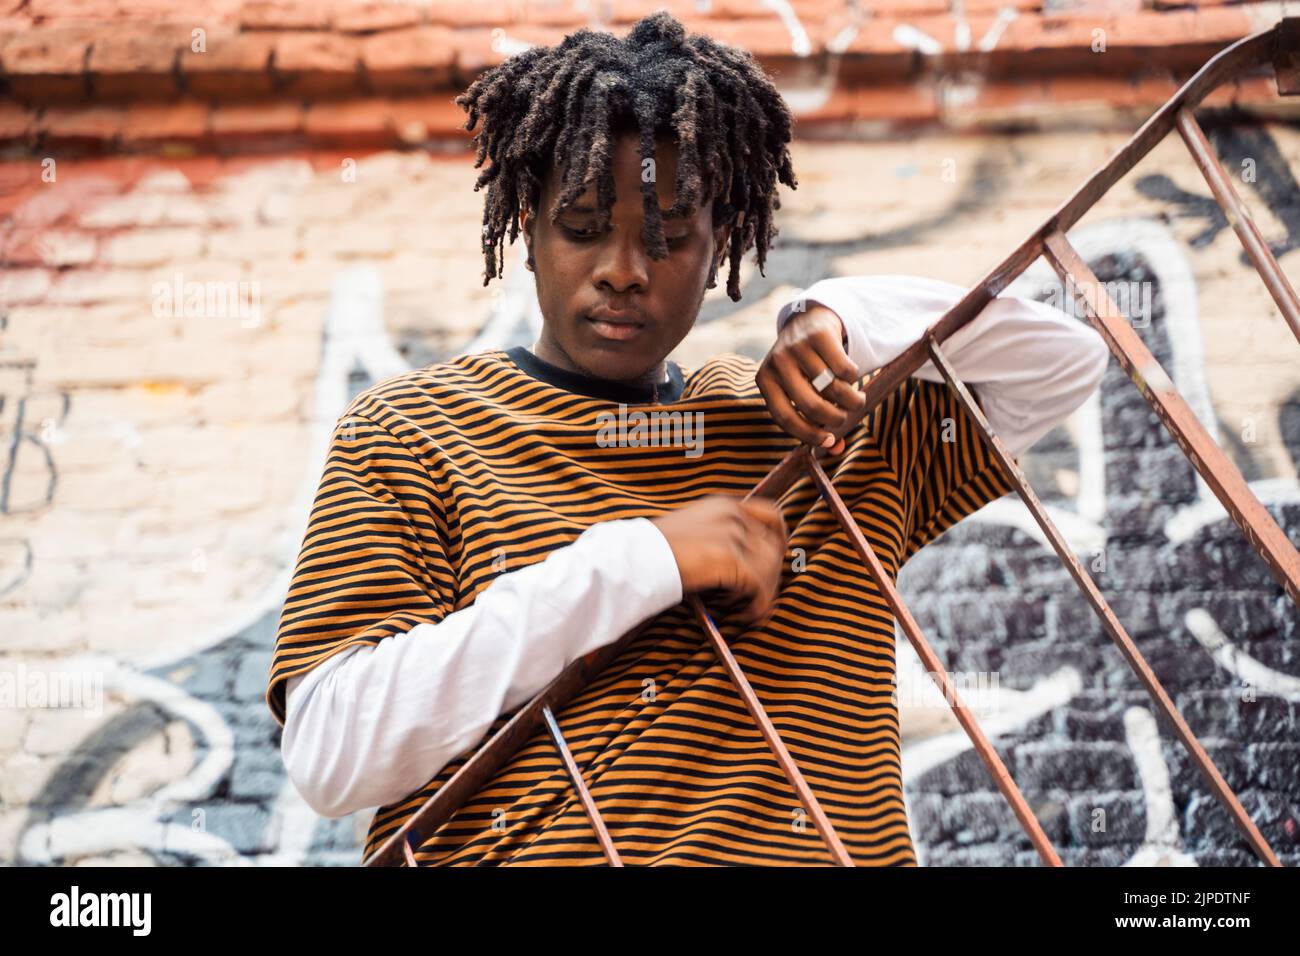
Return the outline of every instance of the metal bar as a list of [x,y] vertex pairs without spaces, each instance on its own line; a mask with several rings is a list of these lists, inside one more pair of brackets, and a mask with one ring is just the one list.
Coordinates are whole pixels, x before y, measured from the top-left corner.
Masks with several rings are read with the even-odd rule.
[[[1081,274],[1092,275],[1064,239],[1064,233],[1178,124],[1180,112],[1192,109],[1226,80],[1261,65],[1272,63],[1280,95],[1300,94],[1300,17],[1286,17],[1270,28],[1236,42],[1208,61],[1105,163],[1008,256],[983,277],[915,343],[887,365],[869,373],[862,389],[868,401],[832,433],[842,438],[931,356],[931,349],[966,324],[1043,253],[1065,280],[1069,277],[1064,261],[1084,266]],[[543,718],[542,706],[559,706],[575,695],[643,629],[644,623],[613,644],[575,661],[472,755],[465,764],[362,864],[393,865],[401,855],[414,859],[407,839],[443,823],[517,751]],[[1227,470],[1217,467],[1218,446],[1186,448],[1186,439],[1171,426],[1180,444],[1223,501],[1225,490],[1230,501],[1245,500],[1244,511],[1224,501],[1237,524],[1270,564],[1292,599],[1300,604],[1294,559],[1278,546],[1279,529],[1226,459]],[[1170,405],[1199,429],[1199,425],[1175,391],[1171,400],[1163,386],[1168,379],[1126,324],[1112,328],[1093,318],[1105,340],[1160,415]],[[816,460],[826,452],[803,445],[790,451],[745,497],[779,498],[807,469],[827,480]],[[1162,405],[1149,393],[1146,379],[1140,371],[1152,367],[1159,373]],[[1227,477],[1227,489],[1203,469],[1207,461]],[[1253,521],[1264,527],[1265,542],[1261,545],[1250,528]],[[696,598],[711,639],[717,630]],[[719,635],[715,643],[725,661],[731,654]],[[1124,348],[1139,347],[1130,354],[1149,359],[1136,365]],[[1037,820],[1020,820],[1032,836]],[[868,546],[866,559],[869,570],[875,557]]]
[[702,623],[713,647],[750,714],[821,836],[837,865],[851,867],[855,864],[761,704],[749,682],[698,595],[691,595],[690,601]]
[[1220,801],[1230,813],[1260,858],[1270,866],[1281,866],[1276,857],[1176,707],[1091,578],[1086,572],[1046,512],[1037,496],[1004,444],[997,436],[967,388],[959,379],[946,358],[937,346],[931,345],[932,360],[951,388],[956,392],[967,412],[978,423],[981,438],[1014,482],[1021,497],[1134,672],[1172,726]]
[[551,708],[543,705],[542,711],[544,719],[571,781],[594,829],[598,840],[611,866],[622,868],[623,864],[602,817],[574,759]]
[[1047,238],[1043,252],[1069,291],[1077,291],[1085,300],[1089,320],[1104,338],[1111,351],[1132,380],[1254,548],[1261,556],[1293,602],[1300,606],[1300,554],[1254,494],[1238,470],[1208,434],[1167,375],[1063,233],[1056,232]]
[[854,549],[864,563],[926,669],[935,681],[998,787],[1006,798],[1040,856],[1047,865],[1059,867],[1063,864],[1003,762],[958,693],[937,655],[928,643],[897,589],[819,463],[810,455],[805,457],[806,466],[835,517],[844,528]]
[[1239,197],[1198,123],[1190,111],[1184,107],[1177,115],[1177,127],[1182,138],[1250,258],[1268,290],[1296,338],[1300,342],[1300,299],[1273,255],[1246,206]]
[[503,766],[542,724],[544,707],[560,707],[584,688],[590,679],[627,647],[645,629],[647,622],[643,622],[615,642],[574,661],[494,734],[407,820],[363,862],[362,866],[388,866],[396,864],[407,837],[431,831],[445,822]]

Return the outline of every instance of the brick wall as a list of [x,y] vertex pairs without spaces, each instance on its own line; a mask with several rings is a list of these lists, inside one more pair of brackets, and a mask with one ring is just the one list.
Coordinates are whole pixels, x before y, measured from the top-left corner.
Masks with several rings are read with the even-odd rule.
[[[462,150],[396,148],[342,125],[335,140],[287,139],[272,118],[340,100],[284,97],[274,88],[247,97],[220,148],[169,140],[194,108],[176,101],[90,99],[78,106],[10,97],[4,109],[30,125],[0,160],[0,512],[0,688],[21,689],[0,711],[0,860],[32,862],[355,862],[365,816],[321,821],[298,798],[279,764],[278,731],[262,701],[274,628],[321,465],[326,430],[351,395],[373,380],[475,349],[533,343],[539,319],[516,247],[502,281],[483,288],[475,173]],[[1004,498],[920,553],[900,575],[905,595],[949,668],[997,677],[984,725],[1067,863],[1114,866],[1129,860],[1249,865],[1250,855],[1018,503]],[[1097,397],[1021,459],[1095,577],[1191,725],[1285,862],[1299,862],[1286,824],[1300,806],[1300,644],[1296,611],[1220,513],[1125,377],[1113,367]],[[761,358],[770,344],[777,303],[822,274],[896,271],[972,283],[1123,142],[1124,130],[1045,123],[1038,130],[902,129],[863,140],[826,126],[826,141],[795,144],[799,190],[783,194],[780,236],[763,277],[746,262],[739,305],[714,290],[675,359],[689,366],[726,349]],[[1138,282],[1152,297],[1144,338],[1292,539],[1300,541],[1300,375],[1295,343],[1178,141],[1157,147],[1071,234],[1103,280]],[[1031,864],[1036,858],[959,729],[900,650],[905,764],[913,830],[927,864]],[[1253,171],[1238,186],[1293,282],[1300,253],[1300,130],[1285,118],[1259,123],[1224,118],[1208,130],[1227,169]],[[113,134],[47,139],[42,124],[59,108],[110,111]],[[25,3],[7,20],[71,29],[84,5]],[[307,17],[317,8],[229,3],[213,15]],[[330,21],[300,19],[291,29],[347,37],[381,37],[401,24],[353,33]],[[1012,291],[1037,298],[1053,294],[1040,262]],[[226,106],[215,101],[200,107],[205,131]],[[79,690],[83,706],[46,706]],[[153,14],[141,3],[121,6],[121,16]],[[419,4],[424,28],[438,4]]]

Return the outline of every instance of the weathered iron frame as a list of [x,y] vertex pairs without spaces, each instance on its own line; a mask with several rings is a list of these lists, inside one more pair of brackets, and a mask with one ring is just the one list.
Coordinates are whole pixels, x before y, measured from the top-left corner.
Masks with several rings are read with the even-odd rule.
[[[1300,341],[1300,301],[1235,190],[1191,111],[1214,90],[1237,75],[1271,64],[1280,95],[1300,95],[1300,17],[1290,17],[1226,48],[1200,68],[1130,139],[1008,257],[995,267],[906,351],[866,380],[864,408],[834,432],[842,437],[927,360],[932,360],[963,406],[1113,640],[1259,858],[1272,867],[1280,863],[1061,534],[938,345],[973,318],[1042,254],[1055,270],[1067,291],[1080,297],[1088,319],[1294,603],[1300,606],[1300,555],[1250,489],[1243,477],[1199,422],[1173,384],[1065,234],[1123,176],[1172,130],[1177,129],[1291,329]],[[639,634],[644,624],[604,648],[573,663],[476,750],[457,772],[366,860],[364,865],[418,865],[412,844],[444,822],[492,777],[542,724],[547,728],[610,865],[624,865],[553,712],[573,697]],[[885,598],[927,672],[931,674],[1043,861],[1052,867],[1063,864],[1002,761],[961,698],[882,565],[818,461],[818,451],[804,444],[793,450],[746,496],[776,499],[803,474],[810,475]],[[837,865],[855,865],[698,595],[688,598],[712,647]]]

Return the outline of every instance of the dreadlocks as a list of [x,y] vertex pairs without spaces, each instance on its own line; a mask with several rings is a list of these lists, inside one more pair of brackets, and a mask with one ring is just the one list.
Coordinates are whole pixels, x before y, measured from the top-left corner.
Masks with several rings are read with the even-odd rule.
[[[674,138],[680,151],[671,216],[687,214],[711,198],[715,226],[732,223],[727,294],[739,301],[739,261],[753,244],[760,273],[776,230],[773,213],[781,207],[775,181],[797,188],[788,148],[792,117],[770,78],[750,53],[686,31],[674,16],[661,10],[638,21],[624,39],[582,27],[553,47],[535,47],[513,56],[481,75],[454,101],[468,112],[466,131],[483,121],[474,138],[477,169],[489,155],[493,164],[480,173],[474,188],[488,187],[483,220],[482,245],[486,260],[485,284],[502,273],[504,235],[517,239],[521,208],[535,214],[548,164],[559,161],[564,175],[550,214],[552,222],[594,182],[601,230],[608,226],[615,189],[610,157],[618,134],[637,131],[643,170],[652,159],[657,135]],[[642,176],[643,240],[655,260],[668,256],[654,179]]]

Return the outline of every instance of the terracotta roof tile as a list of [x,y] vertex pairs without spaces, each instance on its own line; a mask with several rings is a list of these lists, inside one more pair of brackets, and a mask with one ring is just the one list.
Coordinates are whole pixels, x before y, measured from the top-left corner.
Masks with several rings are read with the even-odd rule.
[[376,34],[365,38],[361,46],[361,62],[371,87],[377,91],[426,90],[451,87],[455,59],[452,43],[454,32],[442,26],[422,26]]
[[219,105],[213,109],[211,115],[211,129],[215,138],[230,137],[234,138],[297,133],[302,130],[303,108],[299,103],[282,100],[268,104],[263,103]]
[[419,144],[436,139],[462,139],[467,142],[470,135],[464,128],[467,116],[464,110],[455,104],[450,96],[435,95],[421,98],[395,100],[390,105],[393,131],[399,142],[406,144]]
[[433,24],[437,24],[459,29],[463,28],[505,26],[518,22],[515,10],[516,4],[502,2],[488,3],[467,3],[462,0],[429,0],[424,4],[428,21]]
[[332,10],[331,4],[325,0],[318,2],[311,0],[247,0],[239,9],[239,22],[244,29],[255,30],[263,29],[284,30],[324,30],[329,27]]
[[184,47],[179,54],[179,66],[186,91],[197,96],[226,99],[259,97],[271,93],[274,88],[274,77],[270,67],[275,38],[273,34],[241,31],[218,27],[205,33],[201,50],[193,49],[194,44]]
[[65,145],[112,144],[121,133],[126,114],[122,107],[98,105],[85,107],[51,106],[42,114],[42,127],[46,145]]
[[30,101],[38,98],[57,99],[80,97],[86,93],[88,85],[84,69],[95,31],[87,27],[64,27],[35,29],[9,38],[0,49],[0,67],[16,95]]
[[780,18],[770,15],[741,20],[702,20],[690,27],[695,31],[703,33],[721,42],[742,47],[757,57],[786,57],[795,55],[794,38],[785,23]]
[[381,147],[391,143],[391,105],[388,100],[367,98],[335,102],[323,102],[310,105],[304,113],[304,130],[311,142],[327,145],[331,144]]
[[[683,22],[704,16],[716,15],[717,4],[704,0],[618,0],[609,5],[608,20],[620,33],[636,21],[661,9],[666,10]],[[758,12],[764,15],[770,15],[770,11],[763,10],[758,4],[750,4],[746,6],[746,13]]]
[[30,140],[37,129],[35,113],[27,108],[17,103],[6,101],[0,101],[0,143],[19,142]]
[[272,63],[273,71],[283,80],[286,89],[295,95],[312,96],[329,95],[356,90],[360,57],[360,42],[357,38],[324,32],[295,32],[281,34],[276,37]]
[[336,31],[348,33],[368,33],[421,25],[424,19],[422,9],[414,4],[383,2],[376,0],[362,0],[364,1],[335,5],[329,26]]
[[141,25],[126,29],[100,31],[92,43],[86,67],[92,78],[93,88],[97,96],[107,99],[118,99],[140,95],[165,98],[179,93],[175,81],[175,66],[181,47],[191,45],[192,23],[161,25]]
[[122,134],[124,144],[188,143],[199,144],[208,139],[210,107],[204,103],[187,101],[172,103],[157,103],[149,102],[132,104],[126,108],[126,116]]

